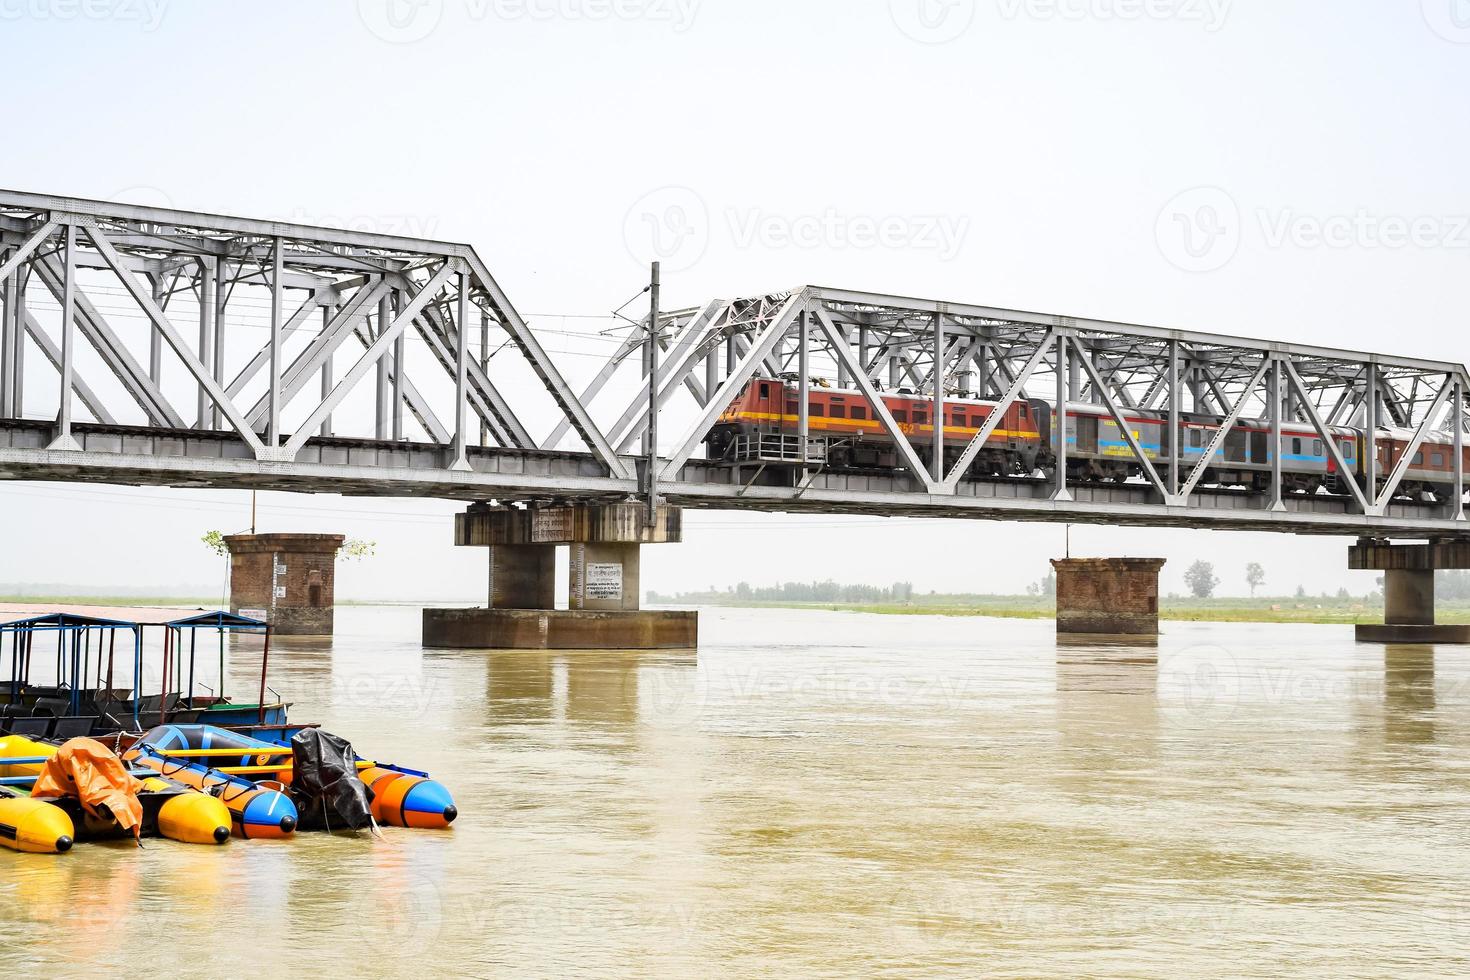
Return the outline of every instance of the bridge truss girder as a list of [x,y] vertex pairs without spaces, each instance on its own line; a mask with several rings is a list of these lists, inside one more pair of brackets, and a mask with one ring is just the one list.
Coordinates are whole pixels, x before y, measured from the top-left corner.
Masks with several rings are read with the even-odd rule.
[[[799,385],[797,439],[804,446],[809,424],[805,393],[816,383],[860,390],[899,455],[902,491],[936,500],[965,494],[969,467],[1010,403],[1027,398],[1088,403],[1116,423],[1128,445],[1127,461],[1142,471],[1130,484],[1146,486],[1161,523],[1217,493],[1202,483],[1231,430],[1244,423],[1271,428],[1278,446],[1283,426],[1305,427],[1322,441],[1337,473],[1354,471],[1338,444],[1343,426],[1382,432],[1409,444],[1389,472],[1377,472],[1377,452],[1366,452],[1367,480],[1340,480],[1335,497],[1342,511],[1372,521],[1402,510],[1405,501],[1396,497],[1411,459],[1427,439],[1454,443],[1453,481],[1463,486],[1463,441],[1467,426],[1467,377],[1463,365],[980,306],[808,286],[791,291],[711,304],[664,315],[657,332],[665,356],[658,377],[661,411],[686,386],[695,394],[693,420],[680,430],[661,420],[658,430],[679,432],[659,469],[658,482],[671,497],[689,491],[686,470],[723,411],[752,378],[783,376]],[[959,396],[1001,403],[956,462],[933,452],[931,439],[942,440],[943,403]],[[738,490],[744,500],[788,492],[793,501],[826,499],[822,487],[835,482],[814,459],[778,490],[789,474],[758,473]],[[894,390],[933,401],[940,429],[932,437],[894,420],[880,397]],[[624,452],[647,427],[647,374],[608,429]],[[1464,533],[1464,494],[1443,501],[1414,503],[1437,533]],[[1161,459],[1146,454],[1124,414],[1141,409],[1161,413],[1166,449]],[[1183,424],[1197,414],[1223,418],[1201,458],[1184,460]],[[646,320],[607,364],[585,395],[590,401],[621,364],[641,363],[631,356],[648,335]],[[1255,502],[1267,514],[1292,510],[1276,452],[1269,487]],[[1064,508],[1073,498],[1064,465],[1050,467],[1048,502]],[[1050,445],[1064,463],[1066,443]]]
[[[332,434],[333,413],[367,375],[377,374],[378,438],[402,437],[404,412],[416,419],[428,440],[442,448],[446,467],[464,468],[472,420],[501,450],[536,451],[538,445],[483,363],[469,352],[472,328],[484,321],[505,334],[504,348],[524,360],[565,420],[610,477],[626,477],[631,471],[596,427],[543,348],[472,248],[453,243],[0,190],[0,419],[23,420],[26,382],[41,367],[26,363],[27,345],[40,349],[58,376],[53,451],[75,450],[77,424],[109,424],[140,411],[144,427],[230,431],[261,465],[294,462],[311,439]],[[453,396],[434,403],[409,376],[402,339],[410,331],[421,338],[452,383]],[[165,347],[187,374],[195,391],[193,412],[171,403],[158,376]],[[78,338],[114,377],[123,401],[115,405],[78,374]],[[259,347],[238,322],[247,290],[268,307],[269,332]],[[36,282],[44,286],[56,308],[54,340],[26,296]],[[129,319],[144,318],[148,330],[127,335],[107,320],[117,308]],[[227,355],[243,348],[251,355],[232,378],[226,375]],[[282,416],[294,400],[302,420],[288,433]],[[338,376],[332,371],[343,358],[352,365]]]

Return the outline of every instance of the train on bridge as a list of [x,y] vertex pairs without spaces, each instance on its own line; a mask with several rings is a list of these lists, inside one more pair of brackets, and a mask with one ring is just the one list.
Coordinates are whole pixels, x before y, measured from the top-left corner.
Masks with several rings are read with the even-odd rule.
[[[830,469],[898,470],[904,466],[895,444],[862,390],[832,387],[817,378],[808,388],[808,437],[803,450],[799,429],[800,386],[796,377],[753,378],[727,407],[705,438],[711,459],[733,464],[817,462]],[[1052,402],[1034,398],[1014,401],[973,459],[967,478],[1053,476],[1056,464],[1053,436],[1057,408]],[[1345,478],[1365,487],[1367,432],[1350,426],[1328,426],[1349,471],[1344,475],[1313,425],[1283,420],[1280,446],[1283,491],[1348,494]],[[1106,406],[1072,401],[1065,409],[1068,480],[1125,482],[1143,474],[1137,457]],[[1203,485],[1263,492],[1269,490],[1273,466],[1270,421],[1241,419],[1230,428],[1202,478]],[[1454,493],[1453,438],[1442,433],[1421,442],[1396,492],[1401,497],[1446,502]],[[999,407],[999,402],[956,396],[943,401],[943,445],[945,469],[953,465]],[[922,459],[932,463],[935,424],[931,397],[906,389],[880,395],[895,423]],[[1169,412],[1129,408],[1121,413],[1136,441],[1156,468],[1166,473],[1171,457]],[[1218,415],[1182,413],[1180,459],[1187,473],[1199,463],[1226,419]],[[1378,486],[1382,487],[1413,441],[1412,431],[1378,428],[1376,443]],[[1470,450],[1467,446],[1464,470],[1470,481]]]

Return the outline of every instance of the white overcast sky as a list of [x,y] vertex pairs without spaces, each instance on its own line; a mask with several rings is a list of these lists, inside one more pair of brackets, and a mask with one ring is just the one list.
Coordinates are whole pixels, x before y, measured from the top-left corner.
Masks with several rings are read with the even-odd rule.
[[[351,0],[235,3],[174,0],[0,0],[7,117],[0,187],[407,233],[474,244],[522,313],[548,331],[547,346],[573,383],[589,375],[608,346],[597,319],[638,291],[648,259],[665,258],[668,307],[813,283],[1463,361],[1470,206],[1470,5],[1463,0],[736,0]],[[686,544],[645,553],[644,584],[661,590],[789,579],[912,580],[919,589],[1021,591],[1063,547],[1060,526],[699,513],[690,515]],[[0,581],[201,590],[218,587],[220,568],[197,537],[248,525],[247,493],[0,484]],[[377,558],[341,571],[340,596],[461,599],[483,593],[484,554],[453,549],[448,502],[270,495],[260,499],[260,529],[339,531],[379,542]],[[1199,556],[1215,561],[1226,591],[1244,592],[1243,565],[1260,559],[1272,590],[1372,587],[1344,570],[1344,540],[1185,531],[1075,527],[1074,554],[1166,556],[1165,589],[1181,589],[1184,566]],[[48,410],[39,384],[32,415]]]

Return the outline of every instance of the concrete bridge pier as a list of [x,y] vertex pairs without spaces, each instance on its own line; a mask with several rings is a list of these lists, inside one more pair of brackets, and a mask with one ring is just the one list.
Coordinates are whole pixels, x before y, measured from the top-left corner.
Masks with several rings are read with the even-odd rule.
[[[456,517],[455,545],[488,548],[488,606],[475,609],[424,609],[423,642],[426,647],[497,649],[687,649],[697,646],[697,612],[640,609],[641,546],[681,541],[681,512],[674,507],[659,506],[653,526],[647,525],[644,504],[636,502],[516,508],[476,504]],[[555,609],[556,558],[559,547],[569,547],[568,579],[569,609]]]
[[1470,569],[1470,540],[1443,540],[1420,544],[1393,544],[1385,540],[1361,539],[1349,548],[1349,568],[1356,570],[1376,570],[1384,573],[1385,624],[1358,624],[1355,636],[1360,642],[1470,644],[1470,625],[1445,625],[1435,623],[1435,572],[1439,569]]

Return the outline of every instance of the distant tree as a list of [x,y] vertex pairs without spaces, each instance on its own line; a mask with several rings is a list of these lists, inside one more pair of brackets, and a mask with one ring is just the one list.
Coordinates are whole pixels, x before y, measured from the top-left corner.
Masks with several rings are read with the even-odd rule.
[[1054,570],[1050,570],[1040,580],[1038,586],[1038,590],[1041,596],[1046,597],[1054,597],[1056,593],[1056,575]]
[[1265,580],[1265,574],[1263,568],[1259,563],[1252,562],[1247,565],[1246,572],[1246,579],[1250,588],[1251,596],[1254,597],[1257,588],[1263,584]]
[[1351,598],[1349,591],[1345,588],[1339,588],[1335,597],[1340,600],[1347,600]]
[[1298,599],[1302,599],[1306,598],[1307,594],[1304,586],[1300,585],[1296,588],[1295,597]]
[[1219,583],[1219,579],[1215,576],[1212,564],[1198,559],[1187,569],[1184,580],[1196,598],[1211,598],[1214,590]]
[[338,551],[339,556],[351,561],[363,560],[374,556],[377,542],[366,539],[346,539]]

